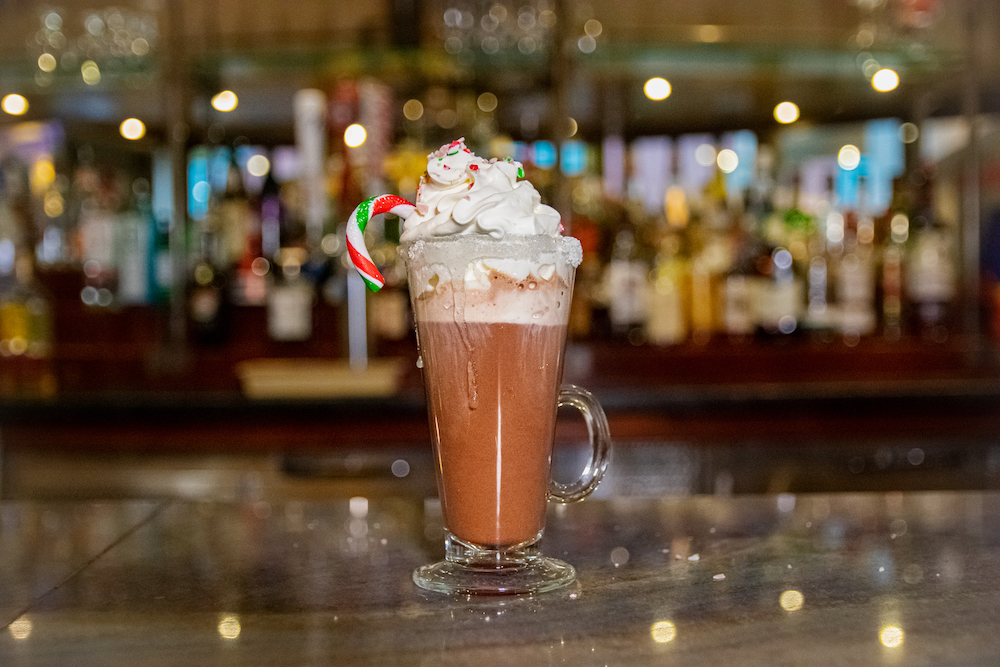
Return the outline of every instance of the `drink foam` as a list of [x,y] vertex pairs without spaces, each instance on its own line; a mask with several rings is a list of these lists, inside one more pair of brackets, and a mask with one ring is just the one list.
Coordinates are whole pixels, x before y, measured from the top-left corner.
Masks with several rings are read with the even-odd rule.
[[408,267],[411,298],[417,318],[423,321],[470,322],[497,322],[546,325],[565,325],[568,320],[574,270],[582,260],[582,248],[577,238],[556,236],[506,236],[503,240],[484,235],[464,235],[431,239],[420,239],[402,245],[400,250]]

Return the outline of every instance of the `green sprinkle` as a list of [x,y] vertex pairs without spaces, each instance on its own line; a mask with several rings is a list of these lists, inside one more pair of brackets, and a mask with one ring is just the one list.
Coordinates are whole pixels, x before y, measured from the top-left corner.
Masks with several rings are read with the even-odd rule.
[[518,170],[518,178],[524,178],[524,173],[523,168],[519,167]]

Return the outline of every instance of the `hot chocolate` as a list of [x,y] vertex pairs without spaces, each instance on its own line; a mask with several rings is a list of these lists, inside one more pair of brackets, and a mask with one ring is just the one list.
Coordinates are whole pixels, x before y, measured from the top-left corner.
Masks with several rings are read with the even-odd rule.
[[[504,594],[542,592],[568,584],[576,575],[571,565],[537,553],[549,497],[564,503],[582,499],[595,488],[605,469],[610,438],[603,410],[590,393],[573,385],[560,386],[563,354],[575,269],[583,261],[580,241],[563,235],[558,212],[541,203],[539,194],[524,177],[518,161],[478,158],[459,139],[431,153],[413,205],[393,195],[380,195],[360,204],[348,221],[347,245],[356,266],[370,288],[377,291],[385,282],[364,246],[364,229],[371,216],[390,211],[403,218],[401,253],[405,261],[424,374],[439,490],[445,522],[445,560],[414,571],[416,585],[439,592]],[[577,483],[565,485],[549,479],[557,409],[561,404],[578,409],[587,422],[593,456]]]
[[567,327],[502,323],[421,322],[418,326],[434,448],[438,464],[438,484],[446,526],[456,538],[475,545],[496,548],[534,542],[541,534],[544,524],[562,356]]

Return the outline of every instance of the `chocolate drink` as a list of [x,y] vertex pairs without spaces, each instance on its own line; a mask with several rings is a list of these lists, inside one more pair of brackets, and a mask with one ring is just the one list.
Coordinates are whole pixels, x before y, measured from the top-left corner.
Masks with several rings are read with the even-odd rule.
[[446,528],[458,539],[482,547],[497,548],[532,542],[539,536],[544,526],[557,400],[562,371],[562,356],[566,333],[565,325],[438,321],[417,321],[435,455],[438,460],[438,484]]

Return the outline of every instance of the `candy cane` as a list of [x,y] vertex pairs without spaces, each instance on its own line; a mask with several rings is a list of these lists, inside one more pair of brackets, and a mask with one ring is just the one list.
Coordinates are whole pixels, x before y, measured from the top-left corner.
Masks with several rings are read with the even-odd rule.
[[385,194],[371,198],[361,203],[351,214],[348,222],[346,236],[348,252],[355,266],[368,287],[371,291],[376,292],[384,286],[384,278],[374,264],[365,246],[363,233],[371,217],[380,214],[389,212],[404,217],[410,215],[414,210],[414,205],[398,196]]

